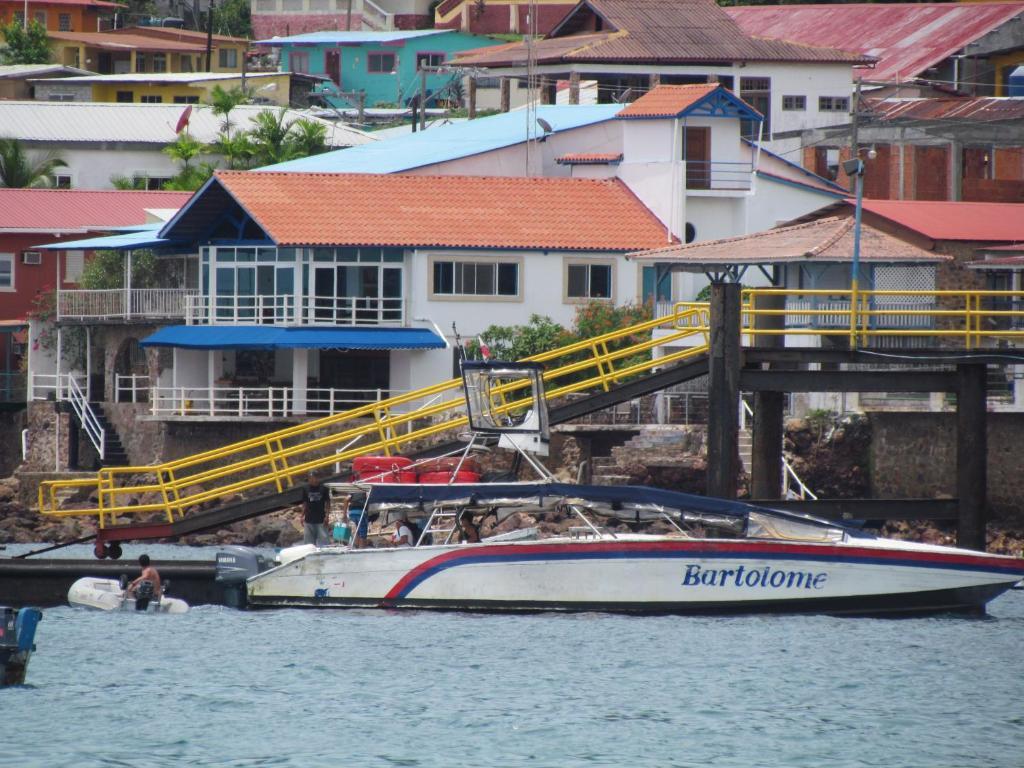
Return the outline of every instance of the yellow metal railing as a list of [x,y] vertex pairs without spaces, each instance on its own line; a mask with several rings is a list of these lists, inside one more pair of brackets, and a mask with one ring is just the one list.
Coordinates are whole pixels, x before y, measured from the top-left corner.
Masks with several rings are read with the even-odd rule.
[[[39,508],[43,514],[61,516],[97,516],[100,528],[117,522],[119,517],[159,513],[173,522],[201,505],[264,486],[282,491],[307,472],[372,452],[389,455],[430,437],[466,426],[460,378],[426,388],[159,465],[103,468],[94,479],[43,482],[39,490]],[[1024,292],[990,291],[874,291],[751,289],[743,291],[742,331],[751,341],[760,336],[846,336],[853,348],[879,337],[930,337],[973,350],[988,340],[1024,339],[1024,296]],[[528,358],[545,364],[546,397],[550,401],[572,394],[610,388],[627,378],[706,352],[710,323],[707,303],[679,302],[670,315],[630,326]],[[95,508],[60,510],[59,493],[64,490],[91,490],[97,499]],[[658,346],[677,350],[656,359],[650,353]],[[500,407],[512,409],[524,403],[513,398]],[[508,385],[506,395],[523,385]]]
[[[172,523],[201,505],[256,488],[273,487],[280,493],[308,472],[364,454],[381,453],[389,455],[415,443],[466,425],[460,378],[184,458],[151,466],[101,468],[94,480],[45,481],[39,488],[39,507],[42,514],[60,516],[96,516],[101,528],[118,522],[120,517],[159,513]],[[543,375],[548,401],[574,393],[610,388],[627,378],[707,351],[706,323],[697,309],[688,309],[674,315],[640,323],[528,358],[548,365]],[[58,496],[63,489],[90,489],[97,499],[95,508],[61,510]],[[688,337],[692,344],[653,360],[651,353],[655,346],[677,344]],[[512,399],[502,407],[512,409],[525,401]],[[657,339],[652,336],[655,329],[665,330]],[[507,385],[509,393],[524,385]]]

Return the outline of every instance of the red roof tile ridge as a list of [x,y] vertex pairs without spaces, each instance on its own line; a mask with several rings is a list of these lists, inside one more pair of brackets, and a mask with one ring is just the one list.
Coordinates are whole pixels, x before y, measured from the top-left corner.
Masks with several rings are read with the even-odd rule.
[[854,57],[865,62],[877,62],[879,58],[869,54],[863,54],[858,51],[844,49],[827,46],[823,46],[813,45],[797,41],[790,40],[783,38],[773,38],[751,34],[747,37],[752,40],[770,43],[784,43],[791,46],[797,47],[811,51],[832,54]]
[[[854,219],[850,217],[843,218],[839,217],[828,217],[836,219],[840,225],[836,227],[831,236],[826,238],[822,243],[809,249],[806,254],[809,258],[826,251],[840,241],[854,226]],[[828,219],[822,219],[818,223],[829,221]]]
[[89,194],[98,194],[107,195],[112,194],[149,195],[190,196],[194,193],[186,191],[164,190],[121,190],[117,189],[65,188],[29,187],[0,187],[1,194],[21,193],[62,194],[66,196],[75,196]]
[[372,179],[382,183],[397,183],[397,180],[407,180],[421,185],[429,181],[452,184],[458,181],[471,184],[520,185],[563,185],[567,183],[580,183],[606,185],[612,182],[619,182],[619,179],[596,179],[552,176],[548,177],[530,177],[403,173],[381,174],[318,172],[262,171],[232,170],[220,169],[213,174],[218,178],[227,178],[242,177],[261,181],[270,178],[283,178],[290,179],[319,177],[328,178],[346,178],[367,183]]

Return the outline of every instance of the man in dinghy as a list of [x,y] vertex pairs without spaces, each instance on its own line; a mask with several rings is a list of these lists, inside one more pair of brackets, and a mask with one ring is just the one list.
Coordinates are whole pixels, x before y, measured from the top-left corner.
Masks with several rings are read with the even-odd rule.
[[159,602],[162,596],[162,585],[158,570],[152,565],[148,554],[144,554],[139,557],[139,564],[142,571],[139,577],[130,583],[125,590],[125,597],[135,597],[137,610],[146,610],[151,600]]

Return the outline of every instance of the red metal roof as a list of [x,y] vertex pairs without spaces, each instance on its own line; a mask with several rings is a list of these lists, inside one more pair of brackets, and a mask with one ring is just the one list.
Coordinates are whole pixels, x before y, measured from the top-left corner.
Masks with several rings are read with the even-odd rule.
[[862,78],[872,81],[903,81],[913,78],[962,49],[968,44],[1024,12],[1024,3],[910,3],[904,4],[845,4],[754,6],[732,6],[724,9],[746,34],[818,46],[839,47],[880,58],[873,70],[861,70]]
[[[546,38],[534,43],[532,47],[538,63],[615,62],[630,64],[645,62],[679,62],[764,61],[869,63],[874,60],[861,54],[781,40],[756,38],[747,34],[712,0],[582,0]],[[458,56],[458,62],[483,66],[524,66],[527,56],[526,44],[497,47]]]
[[[216,179],[278,245],[308,245],[487,248],[626,251],[666,244],[666,228],[620,181],[592,179],[293,173],[218,171]],[[184,222],[191,212],[191,207],[178,216]],[[197,208],[205,205],[201,195],[196,200]]]
[[1024,242],[1024,204],[971,202],[929,201],[907,201],[864,199],[863,205],[864,210],[892,221],[935,240],[942,240],[1013,243]]
[[884,121],[899,120],[955,120],[977,122],[994,122],[1014,120],[1024,120],[1024,98],[1014,97],[975,97],[973,98],[917,98],[878,100],[865,99],[864,105],[871,119]]
[[[40,5],[54,5],[69,6],[94,7],[118,9],[126,6],[126,3],[107,2],[103,0],[46,0]],[[20,9],[22,5],[21,0],[15,0],[15,3],[7,3],[4,5],[13,5]]]
[[146,209],[178,209],[190,199],[191,193],[181,192],[102,190],[69,190],[0,188],[0,232],[36,232],[81,233],[107,230],[113,227],[141,225],[147,222]]

